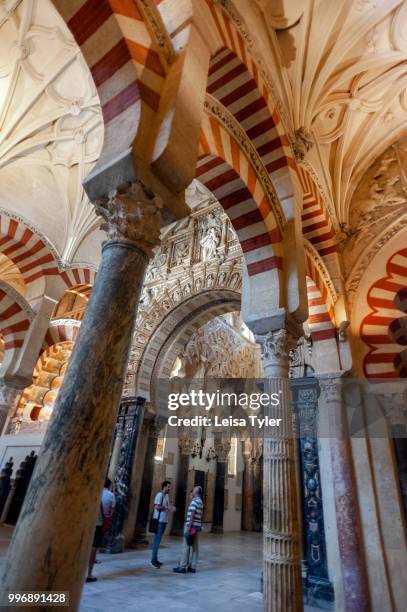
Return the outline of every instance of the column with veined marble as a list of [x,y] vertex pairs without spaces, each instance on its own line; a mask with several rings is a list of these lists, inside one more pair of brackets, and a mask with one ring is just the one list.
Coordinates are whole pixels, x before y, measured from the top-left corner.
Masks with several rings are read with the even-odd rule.
[[324,419],[330,438],[332,473],[338,535],[339,551],[342,571],[344,595],[344,611],[349,612],[356,610],[360,612],[366,612],[370,611],[369,590],[360,520],[356,485],[350,440],[342,396],[343,372],[318,374],[318,380],[321,391],[320,400],[320,413]]
[[226,440],[215,436],[214,446],[217,458],[215,481],[214,501],[212,527],[211,531],[214,533],[223,533],[224,502],[225,494],[225,487],[227,475],[227,463],[231,445],[230,440]]
[[108,239],[103,245],[101,262],[97,277],[45,437],[37,463],[7,555],[2,582],[2,591],[70,591],[70,610],[78,608],[106,471],[119,404],[139,298],[146,268],[153,249],[159,242],[161,204],[141,182],[135,181],[96,203],[96,210],[104,219],[103,229],[107,231]]
[[188,436],[188,434],[181,431],[178,441],[179,452],[178,463],[176,486],[175,502],[176,510],[172,524],[171,535],[182,535],[183,533],[185,518],[185,514],[187,506],[187,497],[188,475],[191,452],[194,440]]
[[264,459],[263,546],[263,576],[264,608],[265,612],[297,612],[303,609],[301,575],[300,523],[299,524],[295,458],[295,442],[293,438],[291,400],[288,375],[289,363],[289,351],[296,341],[286,329],[280,329],[263,335],[257,335],[256,339],[261,345],[264,370],[264,391],[279,398],[277,405],[271,404],[264,408],[265,415],[273,419],[281,419],[280,427],[267,427],[264,431],[264,440],[263,455]]

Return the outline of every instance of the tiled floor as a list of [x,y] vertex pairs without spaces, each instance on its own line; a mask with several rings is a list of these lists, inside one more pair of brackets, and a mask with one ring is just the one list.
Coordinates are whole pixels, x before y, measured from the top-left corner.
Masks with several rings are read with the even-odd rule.
[[[139,549],[116,555],[98,554],[100,564],[95,565],[94,573],[98,578],[97,582],[84,585],[80,612],[127,612],[131,611],[138,612],[230,612],[238,610],[244,612],[263,612],[263,603],[260,588],[260,580],[262,560],[262,535],[240,532],[221,535],[202,534],[200,548],[200,560],[197,574],[178,575],[173,573],[172,569],[179,561],[182,543],[180,538],[166,537],[160,551],[159,557],[164,564],[160,570],[154,569],[150,564],[151,553],[149,548]],[[12,532],[11,528],[0,526],[0,570],[3,563],[7,546]],[[305,606],[305,612],[314,612],[315,609]]]

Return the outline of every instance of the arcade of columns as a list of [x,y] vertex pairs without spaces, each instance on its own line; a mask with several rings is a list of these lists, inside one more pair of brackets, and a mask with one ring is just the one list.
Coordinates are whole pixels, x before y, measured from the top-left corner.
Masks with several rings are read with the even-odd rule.
[[[263,579],[266,611],[302,610],[299,492],[291,406],[317,405],[330,435],[320,438],[326,493],[335,528],[327,529],[328,556],[337,560],[334,584],[337,610],[401,610],[406,597],[400,569],[406,563],[405,524],[392,439],[368,439],[368,404],[359,399],[365,419],[358,440],[349,439],[347,407],[343,390],[350,373],[382,382],[367,388],[367,397],[389,398],[384,380],[394,381],[390,396],[397,413],[385,426],[405,427],[402,378],[406,377],[406,172],[406,5],[402,1],[319,3],[286,0],[277,7],[266,0],[107,1],[11,0],[2,3],[0,17],[5,64],[0,73],[1,105],[0,179],[4,185],[1,206],[1,330],[3,345],[1,415],[5,437],[19,435],[31,420],[52,414],[7,556],[3,581],[6,590],[69,590],[72,610],[78,608],[103,481],[109,462],[119,406],[136,399],[139,420],[143,414],[142,398],[154,397],[154,380],[169,377],[193,333],[217,315],[238,311],[260,347],[266,391],[283,391],[281,405],[269,413],[283,418],[284,427],[264,437]],[[289,365],[299,378],[305,376],[309,350],[319,390],[289,386]],[[136,418],[134,432],[143,428]]]

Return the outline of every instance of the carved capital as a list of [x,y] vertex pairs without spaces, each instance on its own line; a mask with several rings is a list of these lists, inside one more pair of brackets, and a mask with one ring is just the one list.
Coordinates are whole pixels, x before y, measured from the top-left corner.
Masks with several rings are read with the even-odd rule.
[[256,338],[257,342],[260,343],[262,352],[263,363],[265,371],[269,368],[276,367],[288,368],[290,352],[297,346],[297,341],[285,328],[275,331],[271,331],[264,335],[257,335]]
[[184,455],[189,455],[191,452],[194,445],[194,441],[190,438],[181,436],[183,437],[179,437],[178,442],[178,446],[181,454]]
[[162,204],[160,200],[138,180],[120,187],[110,194],[109,197],[97,199],[94,203],[96,214],[105,219],[100,228],[108,233],[108,239],[131,241],[151,258],[153,249],[159,244],[160,226],[161,218],[160,211]]
[[227,461],[231,446],[230,441],[227,440],[219,441],[215,439],[214,443],[214,447],[217,457],[217,461],[221,463],[223,463],[227,462]]
[[321,391],[321,398],[325,404],[336,403],[340,403],[342,400],[342,379],[338,377],[333,376],[333,377],[322,378],[318,377],[318,380]]

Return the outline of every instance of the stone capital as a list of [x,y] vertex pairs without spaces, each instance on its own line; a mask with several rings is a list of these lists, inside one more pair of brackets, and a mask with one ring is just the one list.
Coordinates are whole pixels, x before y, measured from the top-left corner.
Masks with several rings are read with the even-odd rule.
[[183,437],[179,437],[178,442],[178,446],[181,454],[184,455],[190,455],[193,447],[194,446],[194,442],[191,438],[182,436]]
[[282,329],[271,331],[266,334],[256,335],[256,341],[261,345],[262,357],[266,376],[267,374],[267,370],[274,368],[283,368],[288,370],[290,351],[297,346],[297,340],[287,329],[283,328]]
[[326,404],[335,403],[340,403],[342,400],[342,373],[332,373],[328,374],[320,375],[317,377],[321,393],[321,398]]
[[214,447],[217,457],[217,461],[221,463],[223,463],[227,462],[229,453],[230,452],[231,444],[229,440],[228,441],[224,440],[223,441],[219,441],[215,439],[214,443]]
[[152,251],[160,242],[159,237],[160,233],[161,217],[160,210],[162,206],[161,200],[157,197],[140,181],[136,180],[119,187],[106,197],[97,199],[94,203],[96,214],[105,219],[100,228],[107,232],[108,238],[112,240],[121,240],[133,243],[150,257],[152,257]]

